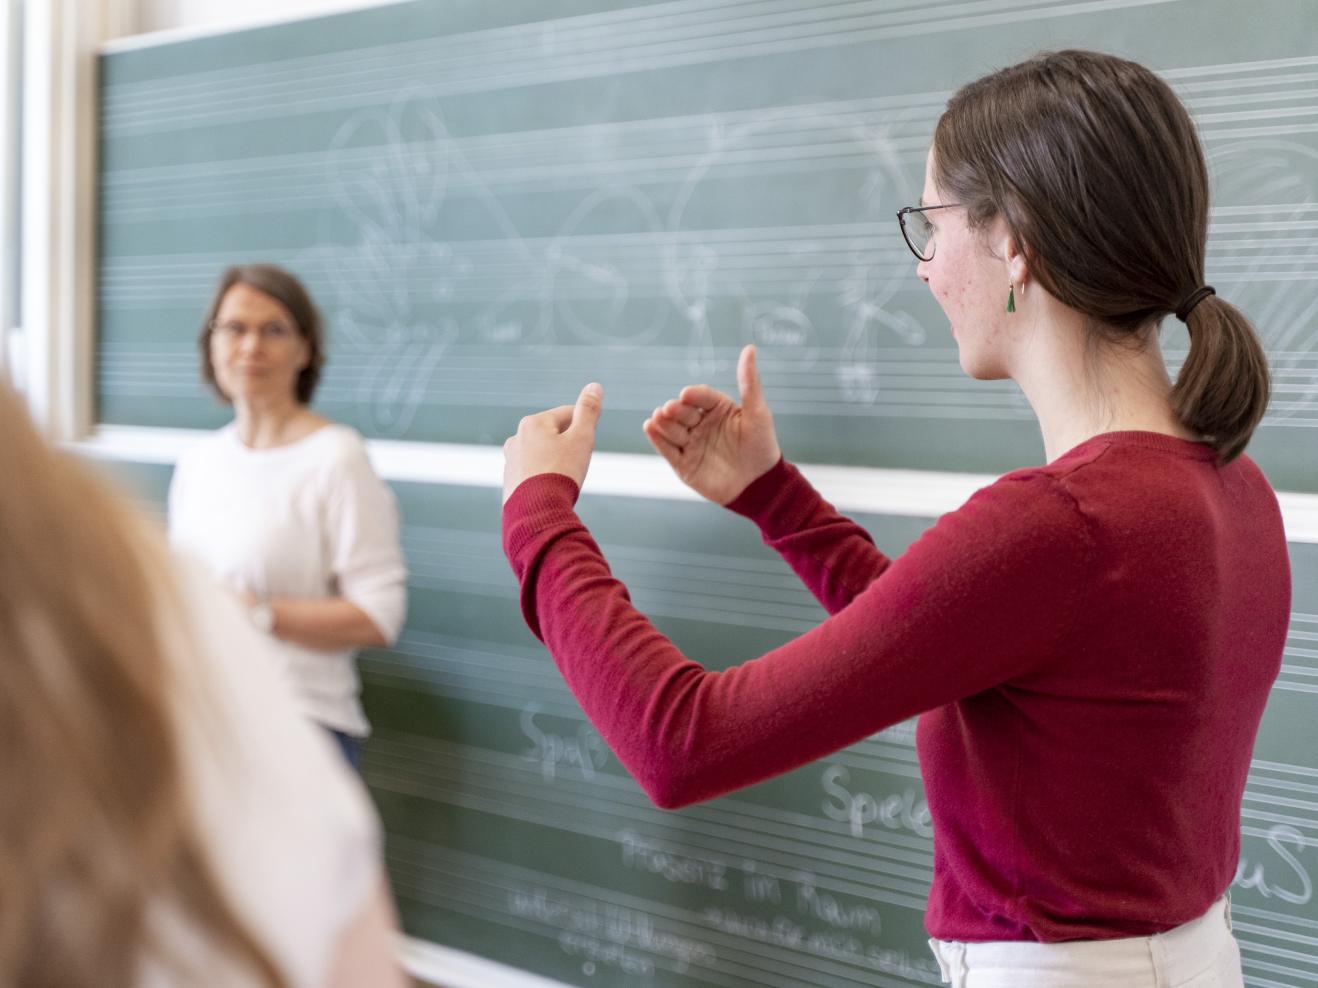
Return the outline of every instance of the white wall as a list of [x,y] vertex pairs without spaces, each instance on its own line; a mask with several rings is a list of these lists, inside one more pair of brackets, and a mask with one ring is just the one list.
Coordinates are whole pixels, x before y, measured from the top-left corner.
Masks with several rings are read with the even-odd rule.
[[238,27],[250,23],[309,16],[378,3],[383,0],[137,0],[136,30],[141,33],[178,28],[217,28]]

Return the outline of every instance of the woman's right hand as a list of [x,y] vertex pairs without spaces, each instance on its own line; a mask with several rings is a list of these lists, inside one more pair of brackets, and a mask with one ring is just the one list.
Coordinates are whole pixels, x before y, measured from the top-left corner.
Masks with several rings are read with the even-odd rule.
[[741,353],[737,369],[740,405],[727,395],[706,385],[689,386],[654,412],[643,426],[646,436],[683,482],[707,499],[724,506],[733,500],[753,481],[775,465],[781,456],[770,412],[763,395],[754,345],[747,345]]

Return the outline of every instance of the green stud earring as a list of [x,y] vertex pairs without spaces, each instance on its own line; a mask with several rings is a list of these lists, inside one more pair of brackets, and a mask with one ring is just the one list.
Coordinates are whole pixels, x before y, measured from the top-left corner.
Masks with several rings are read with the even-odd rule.
[[1006,310],[1009,313],[1014,313],[1016,310],[1014,295],[1014,284],[1010,287]]

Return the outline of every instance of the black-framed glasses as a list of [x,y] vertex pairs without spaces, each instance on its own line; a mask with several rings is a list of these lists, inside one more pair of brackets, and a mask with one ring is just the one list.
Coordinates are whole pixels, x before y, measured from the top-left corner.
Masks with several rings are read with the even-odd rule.
[[896,213],[905,242],[918,259],[924,261],[932,260],[935,248],[933,226],[924,214],[928,211],[947,208],[953,208],[960,205],[956,203],[902,208]]
[[[281,343],[291,339],[297,334],[293,328],[281,322],[273,321],[250,327],[260,338],[273,343]],[[224,322],[212,321],[209,327],[213,333],[230,342],[241,340],[249,331],[249,325],[238,321],[230,321]]]

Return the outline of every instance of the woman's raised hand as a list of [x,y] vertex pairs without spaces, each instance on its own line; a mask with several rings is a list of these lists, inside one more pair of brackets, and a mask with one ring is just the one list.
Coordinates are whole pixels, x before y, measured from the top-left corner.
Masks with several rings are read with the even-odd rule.
[[683,482],[706,498],[723,506],[732,501],[753,481],[775,465],[781,456],[770,412],[763,395],[754,346],[748,344],[741,353],[737,369],[740,405],[727,395],[706,385],[689,386],[654,412],[643,426],[646,436]]
[[505,463],[504,468],[503,499],[505,503],[521,483],[531,477],[546,473],[557,473],[568,477],[581,487],[586,477],[594,447],[596,428],[602,410],[603,390],[599,383],[590,383],[581,391],[575,404],[552,409],[522,418],[517,433],[504,442]]

